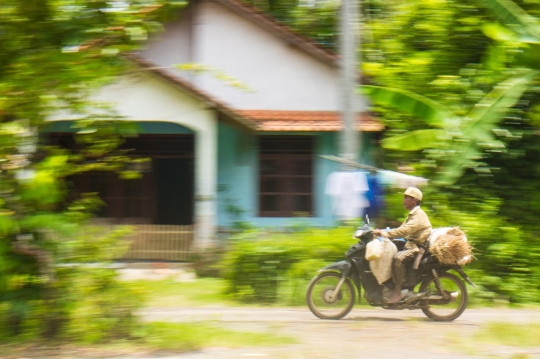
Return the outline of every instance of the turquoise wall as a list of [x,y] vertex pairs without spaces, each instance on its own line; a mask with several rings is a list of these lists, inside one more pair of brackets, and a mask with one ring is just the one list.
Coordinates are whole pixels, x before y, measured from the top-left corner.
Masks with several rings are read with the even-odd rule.
[[[316,152],[314,174],[315,200],[313,217],[277,218],[266,218],[258,217],[258,156],[256,135],[244,133],[220,122],[218,134],[218,226],[229,226],[235,219],[250,223],[255,226],[272,227],[281,227],[299,224],[324,227],[332,226],[336,223],[331,210],[330,197],[324,194],[327,176],[332,172],[339,169],[339,164],[322,158],[317,155],[334,155],[338,153],[337,147],[338,133],[309,133],[315,136]],[[231,214],[230,209],[245,211],[237,217]],[[367,145],[369,141],[363,141],[363,148]],[[363,158],[364,163],[368,163],[367,159]]]
[[[256,174],[257,154],[255,149],[256,143],[255,138],[251,135],[238,130],[219,122],[218,133],[218,206],[218,216],[217,218],[218,226],[228,226],[236,220],[247,221],[252,222],[256,198]],[[229,208],[245,211],[237,217],[231,214]]]

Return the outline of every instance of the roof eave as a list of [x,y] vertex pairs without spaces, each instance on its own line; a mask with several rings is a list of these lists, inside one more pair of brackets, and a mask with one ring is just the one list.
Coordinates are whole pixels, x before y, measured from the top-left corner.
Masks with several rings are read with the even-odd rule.
[[161,67],[143,58],[135,53],[124,55],[127,59],[151,73],[167,81],[172,84],[185,90],[209,107],[214,108],[225,115],[234,120],[235,124],[244,130],[253,131],[257,131],[257,124],[253,121],[239,114],[233,109],[200,90],[195,88],[192,84],[168,73]]
[[273,33],[291,45],[295,46],[305,51],[331,66],[340,66],[340,57],[332,51],[319,46],[311,42],[306,38],[297,34],[286,26],[279,23],[274,19],[253,6],[238,0],[212,0],[222,5],[245,18]]

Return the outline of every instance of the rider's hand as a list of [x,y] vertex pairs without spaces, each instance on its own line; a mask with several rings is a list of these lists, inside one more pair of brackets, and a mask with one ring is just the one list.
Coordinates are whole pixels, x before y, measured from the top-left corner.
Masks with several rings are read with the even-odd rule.
[[384,230],[378,229],[376,229],[373,231],[374,235],[378,236],[387,237],[386,232]]

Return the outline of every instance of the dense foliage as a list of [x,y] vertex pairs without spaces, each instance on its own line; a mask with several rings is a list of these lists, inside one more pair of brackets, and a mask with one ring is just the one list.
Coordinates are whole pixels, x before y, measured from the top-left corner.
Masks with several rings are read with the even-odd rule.
[[[82,228],[100,204],[99,198],[90,195],[70,197],[66,180],[70,175],[91,170],[114,171],[125,177],[135,177],[137,173],[129,170],[130,159],[118,147],[124,135],[134,135],[134,130],[129,124],[117,121],[119,117],[104,104],[88,101],[92,90],[105,83],[125,68],[121,55],[133,49],[146,39],[148,32],[159,29],[159,22],[176,12],[170,1],[34,0],[4,0],[0,6],[0,141],[0,318],[2,335],[32,335],[49,337],[70,334],[84,340],[94,341],[128,333],[132,325],[132,313],[140,304],[138,296],[116,281],[116,277],[110,269],[91,269],[84,263],[109,261],[116,253],[116,240],[121,233],[98,234]],[[47,119],[69,119],[73,121],[77,152],[49,146],[44,135]]]
[[[528,60],[538,57],[540,19],[533,17],[511,1],[496,0],[482,2],[490,16],[481,23],[481,30],[489,37],[490,46],[480,51],[482,62],[466,64],[459,72],[445,78],[440,76],[430,84],[445,90],[430,92],[414,90],[429,97],[445,110],[435,109],[444,120],[443,133],[437,137],[432,114],[427,117],[417,113],[411,119],[417,121],[420,131],[411,131],[416,127],[396,125],[382,145],[391,150],[390,155],[416,163],[417,170],[435,180],[429,192],[435,208],[446,207],[451,210],[452,217],[438,211],[435,218],[460,219],[456,224],[468,227],[469,219],[490,224],[479,233],[474,233],[471,227],[470,235],[479,239],[477,243],[484,280],[492,282],[488,287],[498,293],[507,295],[511,301],[536,301],[540,284],[537,261],[540,250],[540,228],[535,220],[540,204],[534,194],[538,191],[534,157],[538,151],[538,124],[534,120],[540,98],[538,91],[538,64]],[[398,111],[382,108],[381,113],[403,116],[403,111],[413,113],[411,103],[418,103],[418,97],[405,99],[401,91],[400,98],[394,96],[394,101],[386,101],[385,105],[391,104]],[[374,101],[379,102],[380,97],[372,92]]]
[[231,245],[221,263],[223,274],[229,285],[228,292],[238,299],[247,302],[262,302],[273,303],[277,301],[286,304],[298,304],[304,301],[306,283],[315,275],[316,270],[333,261],[341,258],[348,247],[352,244],[351,237],[351,228],[338,228],[327,230],[306,229],[296,228],[287,233],[266,232],[255,230],[245,231],[231,238]]

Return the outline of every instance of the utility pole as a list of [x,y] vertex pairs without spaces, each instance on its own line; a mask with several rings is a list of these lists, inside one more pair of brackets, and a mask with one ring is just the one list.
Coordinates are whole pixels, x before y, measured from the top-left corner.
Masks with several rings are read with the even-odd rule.
[[341,80],[342,120],[343,124],[339,144],[340,157],[350,161],[358,162],[358,150],[360,147],[360,130],[357,128],[358,124],[358,115],[361,109],[356,92],[357,82],[360,75],[359,68],[359,64],[357,60],[357,50],[359,53],[360,45],[359,33],[360,25],[358,11],[358,2],[361,0],[342,0],[340,11],[340,38],[339,47],[341,58]]

